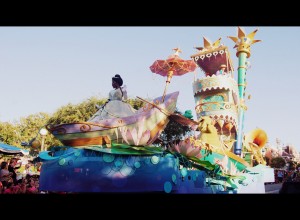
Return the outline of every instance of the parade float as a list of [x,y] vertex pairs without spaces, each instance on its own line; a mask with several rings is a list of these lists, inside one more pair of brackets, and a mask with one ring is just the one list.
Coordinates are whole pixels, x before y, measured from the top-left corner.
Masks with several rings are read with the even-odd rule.
[[[85,122],[54,125],[47,124],[46,128],[66,146],[53,147],[51,151],[43,151],[39,155],[43,162],[40,177],[40,191],[82,193],[88,192],[115,193],[131,192],[147,193],[151,192],[180,194],[185,193],[201,194],[216,193],[265,193],[264,182],[274,182],[273,169],[267,167],[261,153],[261,149],[267,141],[267,135],[262,129],[256,129],[244,135],[243,131],[244,115],[247,109],[245,102],[246,73],[247,69],[246,60],[251,56],[250,49],[251,45],[259,41],[253,39],[257,30],[247,35],[242,29],[238,27],[238,37],[228,37],[234,41],[238,59],[238,80],[234,80],[234,69],[228,48],[220,43],[221,38],[212,43],[204,37],[204,47],[197,47],[198,53],[191,56],[191,60],[184,60],[179,57],[180,50],[175,47],[175,53],[164,60],[156,60],[150,67],[151,71],[167,78],[163,95],[152,100],[143,100],[145,104],[131,116],[104,119],[97,123]],[[204,77],[193,80],[193,91],[197,121],[187,118],[175,112],[179,92],[167,93],[167,87],[173,76],[178,76],[194,71],[198,66],[204,73]],[[173,143],[169,143],[166,149],[155,143],[171,119],[183,125],[190,127],[194,132],[184,139]]]

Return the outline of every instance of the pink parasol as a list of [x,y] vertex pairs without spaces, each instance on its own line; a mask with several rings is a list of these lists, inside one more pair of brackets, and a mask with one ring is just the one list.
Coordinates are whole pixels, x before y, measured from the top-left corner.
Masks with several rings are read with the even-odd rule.
[[179,76],[187,73],[190,72],[194,71],[197,66],[195,62],[192,60],[184,60],[180,58],[178,54],[182,51],[178,48],[174,48],[175,53],[174,54],[169,56],[166,60],[157,60],[150,66],[150,70],[154,73],[158,74],[162,76],[167,76],[166,84],[163,96],[163,101],[166,94],[167,87],[173,75]]

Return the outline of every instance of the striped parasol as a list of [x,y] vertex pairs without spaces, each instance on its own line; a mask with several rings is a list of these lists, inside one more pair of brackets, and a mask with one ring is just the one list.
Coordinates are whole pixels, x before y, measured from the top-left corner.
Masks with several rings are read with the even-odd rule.
[[167,76],[166,84],[163,96],[163,101],[166,94],[167,87],[170,82],[173,75],[178,76],[180,76],[193,71],[195,70],[197,66],[195,62],[192,60],[184,60],[178,56],[181,51],[179,48],[174,48],[175,53],[171,55],[165,60],[157,60],[150,66],[150,70],[154,73],[158,74],[162,76]]

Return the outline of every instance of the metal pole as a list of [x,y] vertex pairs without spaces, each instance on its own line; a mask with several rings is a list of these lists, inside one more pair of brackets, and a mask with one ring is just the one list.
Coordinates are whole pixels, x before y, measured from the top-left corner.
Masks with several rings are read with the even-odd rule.
[[244,114],[247,109],[246,104],[245,106],[244,94],[246,86],[246,59],[250,57],[251,55],[250,48],[251,50],[251,45],[255,43],[260,42],[260,40],[254,40],[254,37],[258,29],[254,30],[254,31],[247,35],[245,33],[239,26],[238,29],[238,37],[233,37],[229,36],[229,38],[235,42],[235,47],[233,48],[237,48],[237,51],[236,56],[237,56],[239,60],[238,75],[238,82],[239,96],[240,102],[238,108],[238,122],[237,141],[235,145],[234,152],[237,155],[241,156],[242,147],[243,143],[243,134],[244,118]]
[[41,151],[44,151],[44,147],[45,135],[42,135],[42,140],[41,147]]
[[39,132],[42,138],[41,149],[41,151],[44,151],[45,149],[44,150],[45,146],[44,147],[45,143],[45,138],[48,132],[45,128],[42,128],[42,130],[41,128]]
[[169,70],[168,73],[167,77],[166,84],[163,95],[162,100],[163,103],[164,101],[167,89],[168,86],[170,82],[173,75],[173,70]]
[[242,147],[244,124],[244,114],[247,109],[245,105],[244,94],[246,86],[246,62],[247,54],[243,52],[239,53],[239,58],[238,77],[238,83],[239,95],[240,103],[238,107],[238,122],[237,141],[235,146],[234,153],[237,155],[241,155]]

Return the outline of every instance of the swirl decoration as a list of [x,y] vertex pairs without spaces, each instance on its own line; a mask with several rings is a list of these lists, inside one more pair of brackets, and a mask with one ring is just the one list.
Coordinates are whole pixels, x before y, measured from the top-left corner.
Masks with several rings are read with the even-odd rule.
[[224,103],[224,108],[226,109],[230,109],[231,108],[231,104],[230,103],[226,103],[225,105]]
[[51,132],[54,134],[61,135],[66,134],[66,129],[62,127],[55,129]]
[[85,124],[81,126],[80,129],[82,132],[87,132],[91,130],[91,126],[87,124]]

